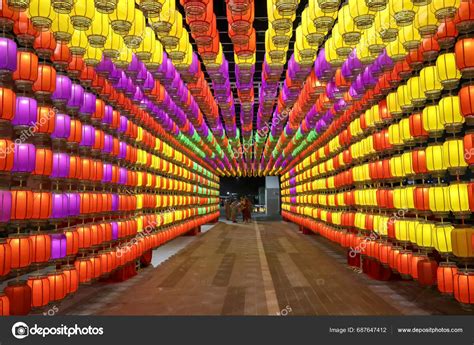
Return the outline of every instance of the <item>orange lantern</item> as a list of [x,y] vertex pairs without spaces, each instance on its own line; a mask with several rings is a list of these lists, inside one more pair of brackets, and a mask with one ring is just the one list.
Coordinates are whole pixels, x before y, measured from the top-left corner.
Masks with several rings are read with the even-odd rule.
[[33,275],[28,278],[28,285],[31,289],[31,308],[40,308],[46,306],[50,301],[50,283],[48,277],[44,275]]
[[17,68],[13,74],[13,79],[17,88],[21,90],[30,89],[35,81],[38,79],[38,56],[29,50],[27,49],[18,49],[17,54]]
[[474,304],[474,271],[466,269],[467,270],[460,270],[455,274],[454,279],[454,296],[457,301],[464,304]]
[[51,66],[45,63],[41,63],[38,67],[38,77],[34,83],[32,89],[36,97],[48,97],[55,91],[56,87],[56,70]]

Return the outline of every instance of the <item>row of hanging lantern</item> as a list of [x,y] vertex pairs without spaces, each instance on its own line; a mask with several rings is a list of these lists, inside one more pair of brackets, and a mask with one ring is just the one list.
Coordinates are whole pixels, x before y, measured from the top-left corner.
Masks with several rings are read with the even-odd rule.
[[[3,183],[1,225],[15,230],[2,245],[2,275],[17,275],[56,264],[67,277],[78,274],[79,280],[88,275],[85,262],[89,261],[97,272],[97,262],[109,260],[99,251],[115,252],[120,244],[153,224],[153,237],[160,236],[169,240],[199,225],[216,218],[218,178],[208,169],[217,167],[211,147],[218,153],[218,146],[201,118],[195,117],[196,128],[176,109],[184,104],[184,92],[180,98],[173,98],[175,110],[161,83],[170,89],[176,72],[163,51],[151,52],[137,43],[140,38],[136,29],[121,32],[122,36],[100,33],[100,24],[95,23],[102,16],[96,14],[86,32],[87,19],[73,10],[66,18],[53,13],[50,25],[43,9],[30,19],[22,12],[12,12],[18,20],[12,27],[19,46],[6,36],[6,55],[0,59],[3,84],[0,92],[4,106],[1,110],[2,128],[13,127],[14,137],[2,134],[1,144],[3,152],[1,170],[6,177],[20,178],[20,186]],[[17,315],[29,313],[29,307],[40,308],[45,300],[37,297],[38,287],[46,286],[46,279],[37,279],[36,274],[31,274],[27,284],[17,280],[9,285],[1,297],[11,308],[2,308],[2,312]],[[90,48],[111,36],[117,40],[112,44],[104,43],[103,53]],[[120,44],[132,46],[136,54],[131,54],[131,60],[120,56],[123,52]],[[49,280],[56,286],[65,280],[62,273],[54,272]],[[130,265],[150,250],[149,246],[128,259]],[[51,301],[62,300],[68,288],[51,294]],[[81,239],[87,242],[79,251],[68,252],[70,246],[77,246]],[[24,138],[20,135],[37,122],[36,128]],[[121,31],[119,19],[115,18],[111,27]],[[102,274],[110,273],[114,269],[103,265]],[[2,16],[6,17],[8,5],[3,1]],[[113,221],[94,221],[106,217],[115,216]],[[150,11],[154,8],[150,2],[142,5]],[[31,16],[31,6],[39,5],[33,1],[27,13]],[[71,24],[83,30],[69,30]],[[76,191],[78,183],[84,186],[82,191]],[[38,230],[29,234],[30,225]],[[21,289],[23,300],[15,293]],[[12,272],[6,272],[7,262]],[[112,61],[105,54],[112,54]]]
[[[455,2],[448,4],[432,4],[414,7],[414,25],[411,20],[407,22],[398,36],[398,27],[384,31],[386,25],[398,15],[401,11],[397,4],[392,4],[376,9],[371,14],[365,4],[355,3],[343,5],[338,15],[338,21],[334,27],[331,38],[327,40],[325,46],[326,62],[335,67],[340,66],[344,59],[354,46],[358,48],[352,53],[357,56],[358,65],[353,63],[349,64],[355,58],[350,56],[342,65],[342,74],[346,80],[352,79],[351,71],[356,71],[356,75],[361,67],[360,61],[365,64],[372,63],[377,55],[386,45],[380,44],[370,44],[361,40],[365,38],[369,40],[385,38],[387,42],[392,42],[395,38],[400,37],[399,48],[395,53],[391,46],[386,46],[385,52],[390,60],[397,61],[404,58],[409,50],[412,57],[429,56],[433,53],[434,45],[438,46],[431,37],[435,34],[435,38],[445,41],[444,36],[451,34],[444,24],[453,21],[453,18],[442,16],[436,17],[435,13],[444,13],[438,8],[450,8],[451,13]],[[469,23],[469,5],[467,2],[456,14],[456,18],[468,18],[464,21]],[[446,87],[453,87],[452,71],[445,71],[444,80]],[[306,147],[302,146],[295,150],[293,157],[301,153]],[[367,20],[363,28],[357,28],[356,20],[363,22]],[[344,46],[345,39],[359,44],[353,45]],[[337,48],[331,47],[331,39],[338,42]],[[441,24],[437,33],[438,19]],[[373,50],[370,56],[369,48]],[[341,34],[343,30],[349,31]],[[338,51],[341,55],[335,55]],[[380,67],[374,71],[381,70]],[[452,57],[446,56],[449,60]],[[418,51],[415,50],[420,45]]]
[[[334,76],[335,90],[327,88],[310,111],[328,122],[325,126],[315,126],[318,136],[311,141],[292,138],[294,146],[285,151],[281,166],[283,170],[282,187],[284,217],[326,237],[348,249],[348,264],[362,267],[363,271],[375,279],[387,279],[396,272],[406,279],[416,279],[422,286],[438,285],[439,292],[451,294],[461,303],[472,304],[474,300],[471,293],[474,277],[469,268],[472,264],[473,229],[464,222],[472,214],[471,185],[464,177],[472,160],[470,150],[472,143],[471,133],[464,131],[466,124],[470,124],[471,104],[470,85],[472,60],[467,49],[473,43],[467,33],[472,30],[472,5],[468,2],[434,2],[421,9],[411,3],[406,7],[390,2],[384,10],[372,14],[377,25],[378,15],[392,15],[394,20],[408,20],[403,27],[377,31],[388,44],[380,46],[382,53],[372,58],[357,45],[350,46],[345,40],[368,34],[357,29],[357,24],[369,20],[370,14],[360,10],[365,4],[349,2],[347,11],[358,12],[353,27],[346,20],[343,42],[356,52],[338,62],[336,55],[326,53],[323,67],[328,73],[316,73],[317,79]],[[400,47],[398,56],[392,42],[397,31]],[[301,115],[294,113],[293,122],[302,119]],[[410,26],[418,30],[419,37],[413,31]],[[403,16],[411,13],[412,19]],[[456,176],[456,182],[449,175]]]
[[[135,265],[135,261],[141,257],[147,252],[179,236],[196,227],[211,221],[216,216],[216,212],[167,227],[164,231],[155,231],[156,225],[172,216],[145,215],[140,218],[119,221],[85,224],[66,230],[61,236],[38,232],[23,236],[18,235],[9,237],[7,241],[0,242],[0,254],[3,263],[1,275],[7,274],[9,270],[17,270],[30,264],[41,266],[48,263],[56,264],[58,268],[44,272],[30,274],[26,280],[13,280],[8,283],[0,297],[2,302],[1,315],[25,315],[35,310],[40,310],[52,302],[60,302],[68,296],[75,293],[80,285],[92,283],[101,279],[109,279],[125,267]],[[73,257],[79,255],[74,264],[62,263],[64,257]],[[119,246],[109,246],[114,242],[119,242]],[[141,236],[137,236],[146,229],[147,233]],[[158,221],[159,216],[164,219]],[[129,240],[136,237],[136,241]]]
[[[350,259],[350,263],[356,266],[361,265],[364,273],[377,280],[388,280],[395,272],[403,278],[416,280],[421,286],[431,287],[436,285],[440,293],[447,295],[453,295],[456,300],[464,304],[472,304],[472,293],[473,276],[470,269],[460,269],[453,261],[449,261],[450,251],[455,251],[460,257],[469,258],[473,255],[472,250],[465,246],[464,242],[473,232],[472,228],[453,228],[450,224],[434,223],[421,221],[416,224],[403,224],[410,227],[410,234],[420,251],[415,252],[405,246],[395,245],[384,237],[370,237],[364,236],[351,229],[350,222],[345,221],[341,226],[334,226],[322,221],[308,221],[309,219],[293,213],[295,211],[285,210],[281,213],[286,219],[321,235],[338,244],[354,253]],[[373,215],[373,226],[384,230],[384,224],[388,227],[396,227],[398,221],[392,222],[379,215]],[[433,243],[447,259],[438,263],[430,254],[429,247]],[[353,220],[356,215],[352,213]],[[319,212],[324,216],[324,212]]]

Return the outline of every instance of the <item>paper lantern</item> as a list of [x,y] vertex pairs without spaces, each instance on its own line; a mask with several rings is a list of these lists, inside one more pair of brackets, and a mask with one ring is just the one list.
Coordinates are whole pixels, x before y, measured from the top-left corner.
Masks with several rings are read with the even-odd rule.
[[457,41],[455,47],[455,56],[457,68],[459,69],[464,79],[465,78],[472,78],[474,75],[474,51],[473,53],[474,45],[474,38],[464,38]]
[[458,96],[449,96],[441,99],[439,103],[439,109],[440,121],[444,126],[448,133],[455,133],[461,130],[465,120],[461,113],[460,105],[460,101]]
[[66,277],[61,270],[57,270],[48,274],[47,279],[48,277],[50,288],[50,300],[51,302],[55,301],[59,301],[63,300],[66,296],[67,292],[67,288]]
[[444,294],[448,294],[452,295],[454,292],[454,278],[458,271],[456,264],[448,262],[441,262],[438,267],[437,272],[437,283],[438,291]]
[[27,283],[27,281],[21,280],[16,280],[14,281],[10,281],[7,286],[4,290],[5,294],[8,298],[10,303],[10,315],[27,315],[31,310],[32,291],[30,287]]
[[51,234],[51,259],[57,260],[66,257],[67,251],[67,245],[66,236],[63,234]]
[[32,219],[46,219],[50,218],[51,214],[52,205],[51,194],[50,192],[44,192],[40,191],[38,192],[33,192],[33,206]]
[[422,90],[425,94],[428,99],[434,99],[439,98],[443,87],[441,85],[436,66],[429,66],[424,68],[420,71],[421,87]]
[[436,61],[436,66],[441,85],[442,85],[443,89],[447,90],[451,90],[457,88],[459,81],[461,77],[461,73],[456,66],[456,57],[454,53],[446,53],[439,56]]
[[10,301],[7,295],[3,293],[0,293],[0,316],[9,316],[10,314]]
[[461,113],[466,120],[467,123],[469,124],[473,122],[474,114],[474,85],[469,85],[462,87],[458,94],[460,103],[461,111]]
[[433,244],[435,249],[441,254],[445,255],[449,255],[452,251],[452,246],[451,235],[454,228],[451,224],[447,223],[437,223],[433,229],[432,233],[433,237]]
[[62,267],[62,272],[65,277],[65,283],[67,291],[68,294],[72,294],[76,292],[78,288],[79,284],[79,279],[78,272],[75,266],[73,265],[67,265]]
[[465,269],[467,270],[459,270],[454,276],[454,296],[457,301],[464,304],[474,304],[474,272],[471,270]]
[[109,19],[107,15],[99,12],[95,13],[95,14],[90,27],[89,28],[86,33],[88,38],[88,40],[91,46],[97,48],[103,48],[109,33]]
[[24,49],[18,49],[17,56],[17,68],[13,74],[13,78],[18,89],[22,90],[29,89],[38,78],[38,56],[28,50]]
[[87,284],[91,282],[93,272],[93,268],[91,260],[88,258],[79,258],[75,261],[74,265],[77,271],[78,276],[78,280],[80,284]]
[[15,22],[13,30],[16,37],[19,43],[24,46],[32,46],[34,40],[38,33],[31,22],[26,12],[18,12],[18,18]]
[[33,252],[33,248],[31,240],[29,236],[25,234],[13,234],[8,237],[7,242],[11,248],[11,269],[20,269],[26,267],[30,265],[32,261]]
[[74,4],[70,13],[70,18],[75,30],[84,31],[88,30],[92,23],[92,19],[94,18],[95,9],[93,0],[75,0]]
[[35,94],[37,98],[43,99],[50,96],[54,92],[56,88],[56,72],[55,68],[49,65],[45,64],[39,64],[38,69],[38,77],[33,84],[32,89]]
[[424,129],[429,135],[431,137],[437,138],[442,136],[444,129],[443,122],[442,124],[439,107],[438,105],[429,105],[424,108],[422,113],[423,127]]
[[473,29],[474,21],[474,11],[472,2],[466,1],[461,1],[456,16],[456,27],[460,32],[465,33],[469,33]]
[[449,138],[443,145],[443,157],[444,165],[452,175],[456,175],[463,174],[465,170],[468,165],[465,160],[465,156],[464,143],[462,139]]
[[418,281],[421,286],[431,286],[437,283],[437,270],[438,266],[437,262],[426,257],[425,259],[419,261],[417,264]]
[[132,26],[135,19],[135,3],[129,2],[118,2],[113,12],[109,14],[110,24],[115,32],[120,35],[126,35],[130,30]]
[[461,227],[459,228],[455,228],[451,233],[452,247],[452,251],[455,256],[462,258],[470,258],[474,257],[474,248],[472,244],[472,237],[474,234],[474,229],[469,227]]
[[446,19],[454,16],[457,10],[457,9],[460,5],[460,0],[433,0],[431,3],[431,10],[434,12],[437,19],[440,20]]
[[45,31],[51,29],[52,21],[55,19],[56,13],[53,9],[50,0],[30,0],[28,11],[29,16],[34,27],[39,31]]
[[[135,9],[134,20],[133,24],[130,29],[128,33],[124,37],[124,42],[127,47],[131,49],[135,49],[139,47],[142,41],[145,28],[145,18],[140,10]],[[175,23],[179,22],[182,26],[182,18],[179,12],[176,12],[175,15],[180,17],[180,20],[176,19]],[[181,35],[178,33],[179,37]]]
[[11,269],[11,262],[12,258],[11,247],[7,240],[8,239],[0,239],[0,264],[1,262],[0,269],[0,276],[3,276],[8,275]]
[[47,305],[50,301],[50,283],[48,277],[45,275],[35,274],[35,275],[28,277],[28,285],[31,289],[31,308],[41,308]]

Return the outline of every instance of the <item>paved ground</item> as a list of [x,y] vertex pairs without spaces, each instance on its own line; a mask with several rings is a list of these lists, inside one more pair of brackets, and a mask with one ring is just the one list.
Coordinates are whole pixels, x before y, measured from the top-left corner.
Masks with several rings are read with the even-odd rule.
[[420,288],[416,282],[395,281],[387,282],[378,282],[347,268],[344,251],[319,236],[306,236],[299,233],[295,225],[279,221],[273,222],[258,222],[249,224],[221,222],[205,233],[193,238],[179,238],[155,252],[154,262],[160,266],[145,269],[137,276],[124,283],[107,285],[98,284],[80,289],[80,293],[59,306],[59,314],[90,315],[297,315],[389,315],[466,314],[473,313],[464,310],[453,300],[442,296],[434,289]]

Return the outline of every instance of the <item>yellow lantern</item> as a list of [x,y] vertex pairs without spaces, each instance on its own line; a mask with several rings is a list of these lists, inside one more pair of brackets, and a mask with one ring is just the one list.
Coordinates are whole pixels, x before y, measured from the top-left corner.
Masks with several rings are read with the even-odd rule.
[[51,0],[51,3],[54,10],[57,14],[69,14],[73,8],[74,2],[73,0]]
[[455,215],[468,215],[471,213],[469,201],[468,183],[455,182],[450,184],[448,188],[449,201],[450,209]]
[[449,138],[443,143],[443,158],[444,164],[447,168],[450,173],[454,175],[458,175],[463,174],[466,169],[468,165],[465,160],[465,156],[464,143],[463,139]]
[[117,67],[124,69],[128,67],[128,66],[132,60],[132,52],[129,48],[125,47],[120,51],[120,52],[118,56],[119,57],[113,58],[113,62],[117,65]]
[[464,226],[462,227],[453,229],[451,233],[452,249],[453,254],[458,257],[463,258],[474,258],[474,249],[472,246],[472,239],[474,235],[474,228]]
[[377,33],[375,25],[367,29],[364,34],[367,38],[367,42],[369,51],[373,54],[380,54],[385,47],[386,43],[385,44],[382,38],[378,32]]
[[395,231],[395,238],[399,241],[404,242],[408,242],[410,241],[409,230],[410,228],[409,223],[410,221],[406,219],[397,219],[394,225]]
[[420,71],[421,87],[423,91],[428,99],[435,99],[439,97],[443,88],[440,82],[438,75],[438,71],[436,66],[429,66],[424,68]]
[[399,39],[395,39],[387,44],[386,49],[387,55],[394,61],[400,61],[406,58],[407,53],[403,45],[400,41]]
[[432,232],[433,234],[433,241],[435,249],[441,254],[449,254],[453,251],[452,246],[452,242],[451,235],[454,228],[451,224],[447,223],[437,223],[434,227]]
[[434,213],[444,214],[449,213],[449,194],[448,187],[441,185],[437,185],[429,188],[429,202],[430,210]]
[[[309,7],[306,7],[302,14],[302,20],[301,27],[302,25],[303,34],[307,40],[309,44],[315,46],[319,46],[323,41],[325,36],[325,32],[318,32],[310,15]],[[276,35],[276,32],[273,36],[273,42],[277,47],[281,42],[284,46],[288,45],[291,38],[287,35]],[[269,30],[273,30],[271,27]],[[283,38],[283,40],[280,39]]]
[[421,39],[420,33],[419,32],[416,28],[411,25],[409,25],[401,28],[398,34],[398,38],[399,40],[402,44],[404,48],[408,51],[413,49],[417,49],[420,43]]
[[440,120],[443,125],[448,133],[455,133],[461,130],[465,120],[464,116],[462,116],[460,109],[460,102],[458,96],[449,96],[441,99],[439,103],[439,108]]
[[[182,61],[185,57],[186,53],[188,52],[188,48],[190,44],[189,41],[189,37],[187,33],[188,32],[183,32],[183,34],[178,42],[178,44],[175,48],[171,48],[167,47],[168,48],[167,50],[168,54],[173,61],[174,62]],[[217,57],[214,63],[219,66],[222,64],[222,60],[218,61]],[[209,63],[205,66],[209,67]]]
[[404,173],[402,159],[401,155],[397,155],[390,158],[390,166],[391,174],[394,178],[398,178],[399,179],[404,177]]
[[88,46],[84,55],[84,61],[87,65],[96,66],[102,59],[102,51],[98,48],[94,48],[96,47]]
[[268,29],[265,33],[265,47],[266,51],[270,56],[271,58],[276,60],[280,60],[285,56],[288,49],[288,46],[279,47],[275,46],[271,38],[271,33]]
[[[361,35],[360,31],[355,25],[350,14],[349,5],[345,5],[339,10],[338,17],[338,21],[337,23],[338,29],[344,40],[347,45],[355,45],[360,41]],[[308,3],[312,4],[312,0]]]
[[37,30],[42,31],[46,31],[50,29],[53,21],[56,16],[56,12],[53,10],[52,5],[50,0],[31,0],[29,4],[28,11],[28,15],[33,25]]
[[[162,11],[163,5],[166,1],[167,0],[139,0],[138,3],[140,9],[144,14],[147,17],[155,17],[159,16],[160,12]],[[201,5],[205,6],[205,3]]]
[[461,74],[456,65],[456,57],[454,53],[446,53],[439,56],[436,61],[436,66],[441,85],[442,85],[443,89],[447,90],[451,90],[457,88],[459,81],[461,78]]
[[88,29],[90,26],[95,13],[95,9],[93,0],[75,0],[73,7],[70,13],[70,18],[73,25],[76,30],[84,31]]
[[430,144],[426,149],[425,154],[426,152],[426,161],[427,169],[430,173],[430,174],[435,176],[444,175],[447,169],[443,159],[443,144]]
[[55,18],[52,22],[51,29],[56,40],[59,41],[68,43],[71,39],[74,32],[74,28],[69,19],[69,15],[61,13],[57,13]]
[[414,176],[415,174],[415,170],[414,172],[413,165],[412,153],[413,152],[409,151],[402,154],[402,161],[404,173],[405,176]]
[[[127,34],[130,30],[135,20],[135,1],[119,1],[114,10],[109,14],[110,24],[114,32],[118,34],[123,36]],[[168,2],[173,2],[172,0]]]
[[297,18],[295,13],[289,14],[281,14],[276,8],[273,0],[267,0],[267,10],[268,20],[276,32],[286,32],[290,31],[293,25],[293,21]]
[[[126,46],[131,49],[135,49],[139,47],[143,39],[143,35],[145,28],[145,18],[140,10],[135,9],[134,20],[133,24],[127,34],[122,37]],[[178,11],[176,15],[180,15]],[[181,20],[182,22],[182,17]]]
[[411,103],[416,107],[422,106],[425,102],[426,101],[426,97],[424,93],[421,89],[421,84],[420,77],[416,76],[409,79],[407,83],[408,90],[408,94],[409,94],[411,99]]
[[457,10],[460,6],[460,0],[433,0],[431,3],[431,9],[439,20],[443,20],[454,16]]
[[393,118],[399,118],[403,113],[403,112],[398,101],[398,96],[397,92],[393,92],[388,94],[386,99],[387,101],[387,109]]
[[283,15],[290,15],[295,13],[297,8],[300,1],[298,0],[273,0],[274,3],[278,12]]
[[116,58],[120,55],[120,51],[124,49],[124,45],[122,37],[113,31],[110,31],[108,36],[105,42],[103,52],[106,57],[112,58]]
[[423,127],[426,132],[428,132],[429,136],[432,137],[437,138],[442,136],[444,130],[444,126],[441,121],[439,107],[438,105],[429,105],[423,109],[422,113]]
[[335,48],[333,37],[331,37],[326,40],[325,45],[325,57],[329,64],[334,67],[338,67],[342,65],[344,61],[344,58],[342,58],[337,54],[336,47]]
[[160,42],[154,39],[154,42],[152,46],[154,47],[154,48],[151,55],[149,60],[144,62],[146,67],[150,70],[155,70],[162,64],[163,60],[163,48]]
[[142,40],[139,47],[134,50],[135,53],[138,58],[143,62],[148,62],[151,58],[153,52],[155,48],[155,41],[156,41],[154,32],[153,31],[150,27],[145,27]]
[[335,20],[338,14],[337,8],[332,10],[328,9],[322,9],[320,5],[317,1],[310,1],[308,8],[309,16],[313,22],[314,26],[318,32],[325,32],[329,31],[332,27]]
[[408,118],[403,118],[399,123],[400,138],[405,145],[410,145],[414,144],[414,138],[411,134],[410,129],[410,119]]
[[407,113],[412,111],[411,110],[413,109],[413,105],[411,102],[410,94],[409,93],[408,86],[405,84],[401,85],[397,88],[397,99],[402,110],[402,111]]
[[434,35],[437,31],[438,27],[438,21],[431,9],[429,4],[426,5],[418,6],[417,12],[414,18],[414,26],[422,37],[430,37]]
[[325,12],[333,12],[338,10],[340,4],[340,0],[317,0],[317,2],[321,9]]
[[401,27],[410,25],[413,21],[416,13],[414,3],[410,0],[389,0],[389,1],[393,15],[396,21],[397,25]]
[[87,31],[88,40],[90,45],[93,47],[99,48],[103,48],[109,34],[109,20],[108,15],[98,12],[94,15],[91,25]]
[[375,29],[377,33],[379,33],[383,42],[388,43],[396,40],[398,33],[399,28],[392,14],[391,10],[391,6],[386,6],[384,9],[376,13],[375,18]]
[[117,6],[118,0],[95,0],[94,3],[95,6],[98,12],[105,14],[109,14],[113,12],[116,8]]
[[433,231],[435,227],[433,223],[425,221],[420,221],[416,227],[415,230],[415,242],[418,247],[425,248],[432,248],[433,246]]
[[370,50],[369,49],[369,44],[366,36],[362,35],[360,42],[356,45],[356,54],[359,60],[365,65],[370,64],[374,61],[377,56],[376,54],[372,54]]
[[348,4],[349,6],[350,14],[353,19],[355,23],[357,28],[361,30],[369,28],[372,24],[374,20],[374,12],[369,9],[364,1],[354,0],[349,0]]
[[399,124],[397,123],[396,123],[389,126],[388,129],[389,142],[392,146],[397,147],[403,147],[404,144],[401,137]]
[[85,53],[88,46],[88,40],[85,31],[74,30],[69,45],[70,50],[72,54],[83,56]]
[[313,64],[315,60],[316,57],[317,47],[315,48],[309,44],[303,34],[302,26],[301,25],[297,27],[296,31],[295,50],[300,55],[302,60],[310,60],[311,64]]

